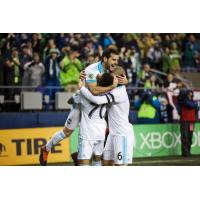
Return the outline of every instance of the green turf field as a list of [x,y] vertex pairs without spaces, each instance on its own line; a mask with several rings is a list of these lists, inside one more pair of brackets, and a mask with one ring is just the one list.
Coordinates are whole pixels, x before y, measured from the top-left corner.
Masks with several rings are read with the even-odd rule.
[[[167,157],[143,158],[135,158],[133,161],[133,166],[200,166],[200,155],[196,155],[188,158],[181,157],[179,156]],[[73,163],[51,163],[47,165],[50,166],[73,166]],[[37,165],[31,165],[34,166],[39,166]]]

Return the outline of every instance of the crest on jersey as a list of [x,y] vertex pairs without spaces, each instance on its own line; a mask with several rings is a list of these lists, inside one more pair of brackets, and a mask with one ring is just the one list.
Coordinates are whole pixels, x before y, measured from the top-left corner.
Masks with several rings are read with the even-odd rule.
[[94,74],[89,74],[89,79],[93,79],[94,78]]

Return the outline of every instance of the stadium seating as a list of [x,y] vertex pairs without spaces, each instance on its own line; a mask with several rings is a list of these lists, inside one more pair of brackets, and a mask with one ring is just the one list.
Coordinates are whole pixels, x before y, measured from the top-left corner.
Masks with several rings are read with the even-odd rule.
[[56,110],[64,110],[69,109],[72,107],[70,106],[72,105],[68,104],[68,100],[72,97],[73,93],[65,92],[58,92],[56,93],[55,104]]
[[22,92],[21,95],[21,109],[24,110],[42,110],[42,93],[38,92]]

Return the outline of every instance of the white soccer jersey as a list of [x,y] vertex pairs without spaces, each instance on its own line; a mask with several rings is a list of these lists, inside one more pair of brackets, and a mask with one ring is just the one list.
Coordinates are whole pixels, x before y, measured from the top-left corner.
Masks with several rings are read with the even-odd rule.
[[113,160],[114,164],[123,165],[127,165],[132,163],[133,150],[134,140],[134,134],[132,126],[129,122],[128,118],[130,105],[128,97],[125,86],[121,86],[114,89],[109,93],[105,94],[101,96],[93,96],[91,92],[87,88],[83,87],[81,88],[80,93],[93,102],[100,105],[107,103],[113,103],[109,109],[108,113],[109,131],[110,133],[107,140],[103,155],[104,160]]
[[81,94],[81,112],[80,131],[80,136],[82,139],[89,140],[104,140],[105,138],[106,122],[104,118],[106,110],[106,105],[104,104],[99,105],[91,102],[91,101],[87,99],[83,96]]
[[96,79],[98,75],[100,75],[104,73],[104,69],[102,65],[101,61],[93,64],[92,64],[85,68],[86,78],[86,83],[96,83],[97,81],[97,79]]
[[[94,63],[85,68],[86,78],[85,77],[86,83],[96,83],[97,81],[97,79],[96,79],[98,75],[100,75],[104,73],[104,70],[101,62],[96,62],[98,63]],[[79,93],[80,93],[78,90],[77,92],[73,94],[73,98],[76,104],[80,103],[80,97]]]
[[[69,128],[71,130],[75,129],[79,124],[80,116],[80,111],[79,107],[78,110],[76,104],[80,104],[81,102],[81,98],[79,93],[81,92],[77,91],[73,96],[74,101],[75,105],[73,106],[77,108],[73,108],[68,117],[65,124],[65,127]],[[89,83],[95,83],[97,82],[96,77],[104,72],[104,70],[101,62],[97,62],[97,63],[92,64],[85,68],[86,78],[86,82]]]
[[[100,106],[96,104],[96,105],[87,99],[82,96],[81,97],[81,109],[82,115],[81,113],[80,133],[80,137],[87,140],[104,140],[105,138],[106,121],[105,121],[104,117],[106,110],[105,104]],[[103,74],[104,70],[101,61],[96,63],[92,64],[85,68],[86,78],[86,83],[96,83],[97,81],[97,76]]]
[[82,87],[80,91],[83,96],[84,96],[92,102],[100,105],[108,103],[112,103],[112,105],[109,109],[108,114],[109,128],[110,134],[117,135],[125,135],[131,133],[133,133],[133,129],[131,124],[129,122],[129,118],[128,120],[130,106],[129,99],[126,90],[125,86],[119,86],[108,93],[101,96],[94,96],[87,88],[83,87]]

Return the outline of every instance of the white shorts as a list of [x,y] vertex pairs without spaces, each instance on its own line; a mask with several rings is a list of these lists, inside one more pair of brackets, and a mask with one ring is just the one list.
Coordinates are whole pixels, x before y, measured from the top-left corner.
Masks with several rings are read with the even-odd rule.
[[73,130],[77,127],[79,126],[80,119],[81,115],[80,111],[80,107],[77,103],[77,106],[73,109],[71,110],[65,123],[65,127],[66,127],[71,130]]
[[107,139],[103,154],[103,159],[106,160],[113,160],[114,164],[121,165],[125,165],[132,164],[133,154],[134,138],[134,134],[132,133],[133,134],[121,135],[113,135],[109,134]]
[[87,160],[91,159],[93,154],[99,156],[101,156],[103,154],[104,146],[104,140],[91,141],[80,138],[79,137],[78,148],[78,159],[81,160]]

